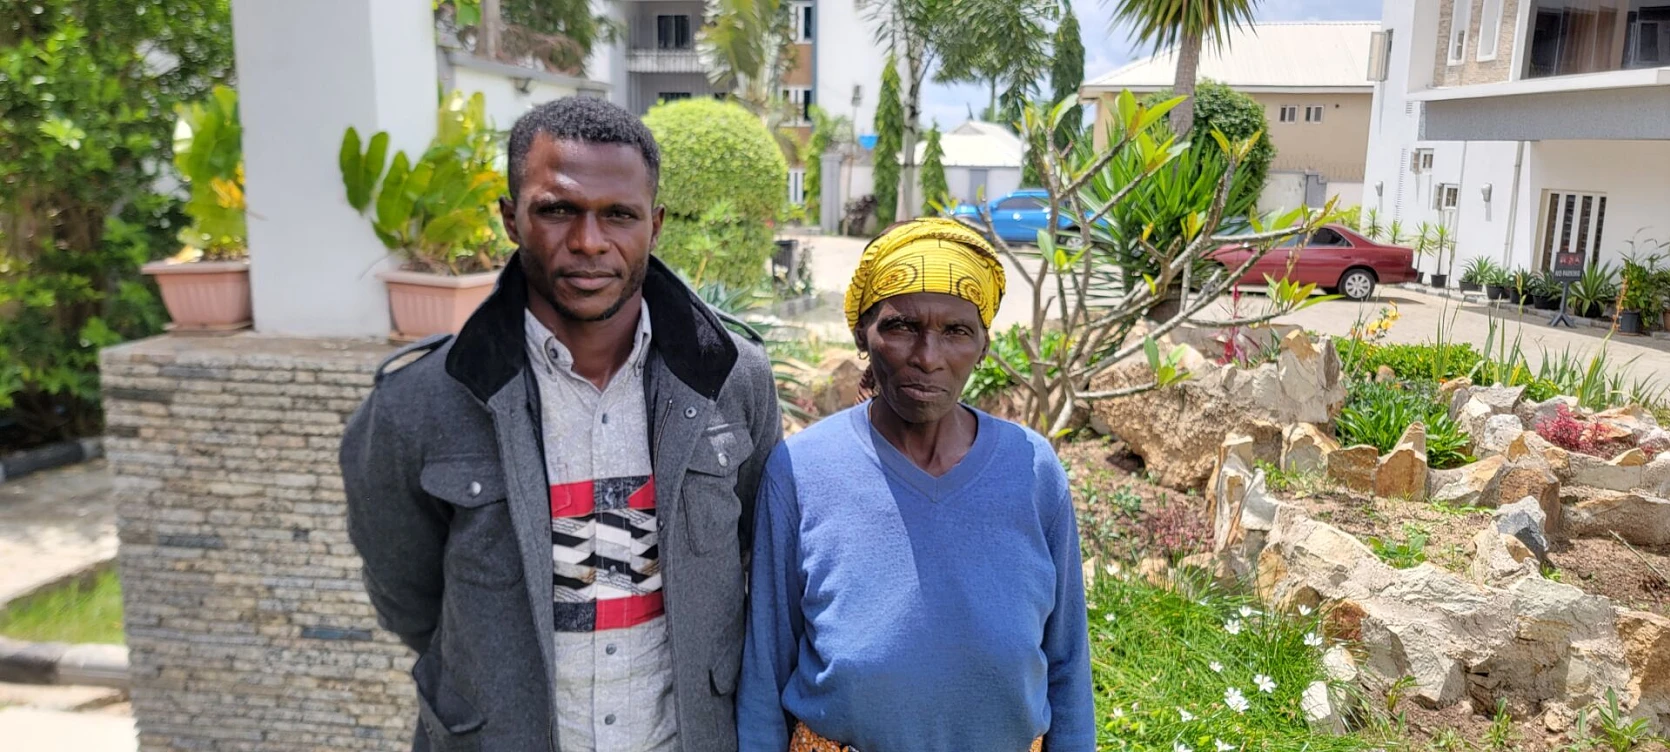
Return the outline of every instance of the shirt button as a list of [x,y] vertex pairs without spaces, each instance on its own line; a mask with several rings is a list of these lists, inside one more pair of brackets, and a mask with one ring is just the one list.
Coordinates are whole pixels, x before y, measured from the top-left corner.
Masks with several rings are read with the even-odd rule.
[[617,648],[615,645],[611,644],[606,646],[605,651],[607,655],[613,655],[617,652]]
[[605,725],[613,725],[616,720],[616,716],[613,714],[609,714],[605,716],[604,721]]
[[685,410],[684,414],[687,419],[693,419],[696,415],[697,411],[695,407],[689,407]]
[[481,483],[472,481],[468,487],[468,495],[472,497],[478,497],[482,491]]

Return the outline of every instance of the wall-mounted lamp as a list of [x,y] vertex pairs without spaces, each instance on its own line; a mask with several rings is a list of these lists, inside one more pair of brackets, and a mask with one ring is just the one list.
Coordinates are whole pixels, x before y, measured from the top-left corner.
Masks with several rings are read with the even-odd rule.
[[1383,197],[1384,193],[1384,181],[1377,181],[1374,188],[1377,197]]
[[516,90],[523,94],[528,94],[531,90],[533,80],[529,77],[513,77],[512,82]]
[[1489,183],[1485,183],[1480,187],[1481,196],[1484,202],[1488,203],[1491,201],[1493,184]]

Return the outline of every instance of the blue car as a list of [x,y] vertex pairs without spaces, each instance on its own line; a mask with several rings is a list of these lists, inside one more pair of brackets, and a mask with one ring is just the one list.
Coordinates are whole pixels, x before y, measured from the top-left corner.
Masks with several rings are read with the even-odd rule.
[[[1041,189],[1021,189],[992,200],[986,206],[991,218],[991,229],[1006,242],[1031,244],[1036,243],[1038,231],[1048,226],[1049,200],[1047,192]],[[979,209],[975,205],[961,204],[950,215],[984,234],[988,234],[988,229]],[[1063,212],[1058,218],[1058,224],[1061,229],[1068,230],[1076,227],[1075,222]]]

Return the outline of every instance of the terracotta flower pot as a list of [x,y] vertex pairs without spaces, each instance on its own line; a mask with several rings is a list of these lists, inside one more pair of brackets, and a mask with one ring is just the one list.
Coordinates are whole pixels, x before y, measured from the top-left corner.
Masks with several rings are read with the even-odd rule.
[[389,295],[393,328],[392,339],[409,341],[416,340],[436,334],[458,332],[469,317],[491,292],[498,277],[498,271],[458,276],[450,276],[396,270],[379,273],[379,278],[385,281]]
[[142,266],[141,272],[155,278],[172,322],[170,329],[177,332],[193,332],[232,331],[249,327],[253,323],[248,260],[180,263],[154,262]]

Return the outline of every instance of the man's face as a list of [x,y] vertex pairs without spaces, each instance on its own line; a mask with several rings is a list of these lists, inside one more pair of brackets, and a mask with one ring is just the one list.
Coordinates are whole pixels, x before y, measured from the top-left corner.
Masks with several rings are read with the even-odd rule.
[[602,144],[556,139],[542,133],[535,138],[526,157],[523,175],[508,178],[521,181],[518,201],[502,200],[500,206],[508,237],[521,248],[531,290],[552,305],[559,315],[572,321],[589,322],[609,319],[641,291],[651,252],[659,236],[664,212],[656,203],[645,160],[636,147],[624,144]]
[[879,397],[906,423],[932,423],[951,413],[959,405],[960,396],[973,369],[986,354],[988,339],[976,305],[959,297],[938,293],[912,293],[886,298],[875,305],[867,326],[858,332],[859,346],[869,352]]

